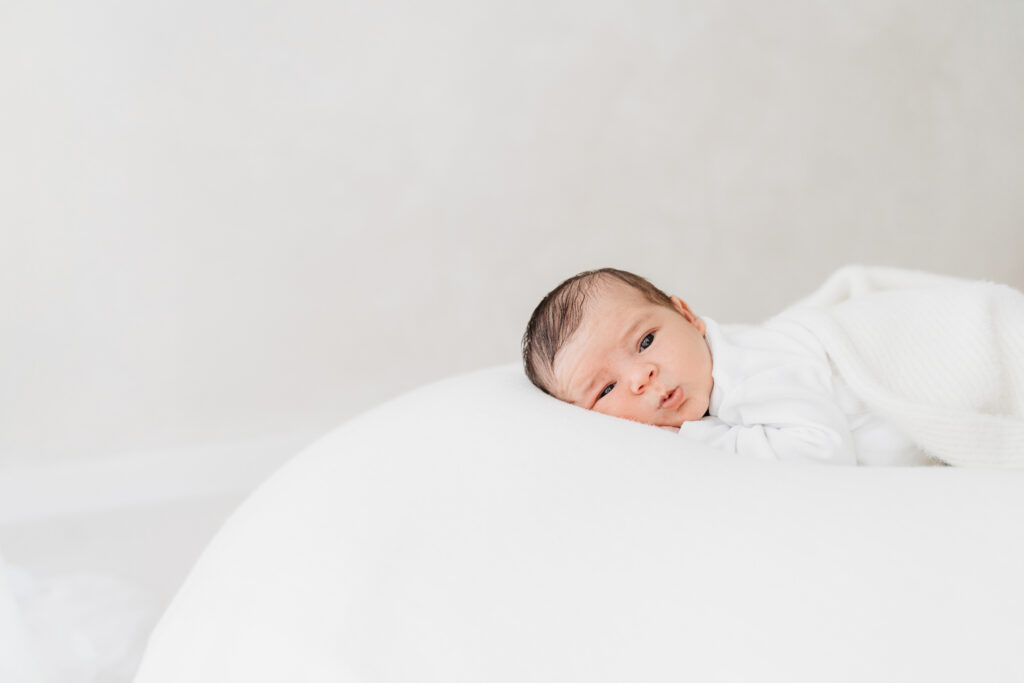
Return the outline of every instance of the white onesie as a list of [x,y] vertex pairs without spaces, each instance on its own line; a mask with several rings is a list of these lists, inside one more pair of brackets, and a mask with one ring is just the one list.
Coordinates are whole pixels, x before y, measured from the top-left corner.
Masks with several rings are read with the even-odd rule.
[[837,372],[819,340],[805,328],[794,322],[776,318],[761,325],[720,325],[705,317],[706,337],[712,356],[713,389],[710,398],[709,415],[698,421],[684,422],[679,434],[740,455],[773,460],[861,465],[933,465],[941,463],[927,455],[891,423],[870,412]]

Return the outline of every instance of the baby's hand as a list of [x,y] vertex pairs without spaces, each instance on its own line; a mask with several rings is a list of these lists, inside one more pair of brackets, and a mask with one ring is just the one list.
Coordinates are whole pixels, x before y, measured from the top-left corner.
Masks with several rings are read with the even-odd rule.
[[706,416],[700,420],[685,421],[678,432],[683,436],[707,442],[708,441],[722,435],[723,431],[727,432],[732,427],[715,416]]

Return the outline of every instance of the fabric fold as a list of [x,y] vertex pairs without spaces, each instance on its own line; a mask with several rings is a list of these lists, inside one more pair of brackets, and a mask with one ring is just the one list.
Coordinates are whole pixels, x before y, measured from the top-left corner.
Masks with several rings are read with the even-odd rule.
[[820,341],[851,389],[872,409],[897,424],[929,454],[955,466],[1024,467],[1024,294],[1010,287],[986,281],[973,281],[903,269],[857,266],[848,266],[834,273],[819,289],[779,315],[809,329]]

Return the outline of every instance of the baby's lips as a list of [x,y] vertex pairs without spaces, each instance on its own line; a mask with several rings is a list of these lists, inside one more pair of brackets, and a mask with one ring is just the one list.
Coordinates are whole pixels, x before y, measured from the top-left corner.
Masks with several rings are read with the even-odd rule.
[[659,405],[659,409],[672,409],[678,406],[682,401],[684,397],[681,388],[677,387],[666,394],[662,396]]

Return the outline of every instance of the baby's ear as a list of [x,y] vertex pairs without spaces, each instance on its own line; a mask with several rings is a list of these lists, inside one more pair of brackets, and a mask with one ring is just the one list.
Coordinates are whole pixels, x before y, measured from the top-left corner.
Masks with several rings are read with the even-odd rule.
[[700,318],[694,314],[685,301],[678,297],[673,295],[670,299],[674,308],[692,324],[696,327],[701,334],[705,334],[706,328],[705,322]]

